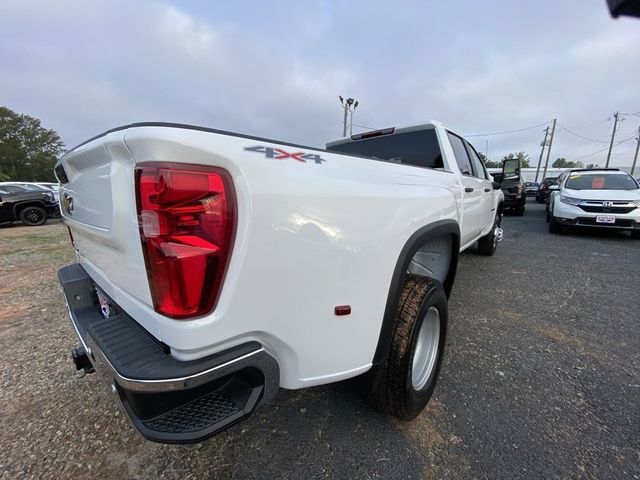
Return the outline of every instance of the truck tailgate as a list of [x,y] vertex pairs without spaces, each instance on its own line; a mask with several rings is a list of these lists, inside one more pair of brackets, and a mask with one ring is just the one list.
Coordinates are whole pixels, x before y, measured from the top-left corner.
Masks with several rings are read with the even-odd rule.
[[[123,307],[140,311],[153,310],[140,239],[136,205],[134,178],[134,160],[123,140],[125,130],[116,130],[78,147],[63,157],[56,168],[56,173],[61,181],[60,196],[62,214],[71,231],[79,262],[95,282],[106,294]],[[152,316],[143,314],[135,317],[150,333],[157,334],[157,327]]]

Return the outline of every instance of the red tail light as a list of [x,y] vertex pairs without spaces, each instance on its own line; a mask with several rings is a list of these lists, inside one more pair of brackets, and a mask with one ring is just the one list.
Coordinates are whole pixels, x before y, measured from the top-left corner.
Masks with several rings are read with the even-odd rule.
[[235,194],[230,176],[226,171],[219,168],[167,163],[148,163],[136,168],[136,183],[137,203],[140,233],[151,294],[156,311],[171,318],[182,319],[206,314],[215,308],[229,260],[236,223],[236,209]]
[[519,194],[523,193],[524,189],[522,184],[518,184],[517,189],[517,193]]

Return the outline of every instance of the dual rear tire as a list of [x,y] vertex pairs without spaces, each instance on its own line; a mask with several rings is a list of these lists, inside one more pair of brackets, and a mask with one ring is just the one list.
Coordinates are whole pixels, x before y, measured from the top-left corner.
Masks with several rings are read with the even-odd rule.
[[376,368],[373,390],[370,395],[371,402],[379,409],[402,420],[412,420],[424,409],[433,393],[442,362],[445,344],[448,314],[447,298],[445,290],[440,282],[431,278],[408,274],[399,298],[395,321],[386,360]]

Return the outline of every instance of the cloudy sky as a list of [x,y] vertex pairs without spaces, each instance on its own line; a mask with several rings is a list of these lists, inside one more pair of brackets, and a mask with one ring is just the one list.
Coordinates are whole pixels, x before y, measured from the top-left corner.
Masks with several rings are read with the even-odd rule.
[[502,132],[537,126],[519,133],[471,137],[477,148],[494,160],[509,152],[525,150],[536,163],[544,124],[557,117],[559,124],[551,156],[603,163],[611,132],[613,111],[626,112],[615,140],[629,140],[614,147],[614,163],[630,165],[635,145],[633,136],[640,124],[640,19],[611,19],[604,0],[559,0],[543,2],[501,1],[275,1],[271,2],[151,1],[54,1],[2,0],[0,7],[0,105],[41,118],[45,126],[56,129],[69,147],[111,127],[137,121],[169,121],[202,125],[318,146],[340,135],[342,116],[338,95],[355,97],[360,103],[354,117],[355,131],[438,119],[468,135]]

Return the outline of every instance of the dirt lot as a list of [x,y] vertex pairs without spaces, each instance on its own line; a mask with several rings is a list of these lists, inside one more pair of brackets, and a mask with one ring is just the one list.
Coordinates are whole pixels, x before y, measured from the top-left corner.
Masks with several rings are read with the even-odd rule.
[[526,216],[505,218],[505,237],[496,256],[488,259],[471,252],[462,255],[457,282],[450,302],[451,320],[446,357],[437,391],[428,409],[414,423],[399,423],[374,411],[345,383],[300,391],[281,391],[276,400],[260,409],[249,420],[204,443],[190,447],[157,445],[143,440],[122,417],[95,375],[79,378],[74,373],[68,351],[76,343],[57,284],[56,270],[74,260],[65,229],[59,222],[36,228],[16,226],[0,229],[0,423],[0,479],[35,478],[451,478],[640,478],[640,242],[622,234],[583,233],[554,236],[547,233],[541,206],[529,204]]

